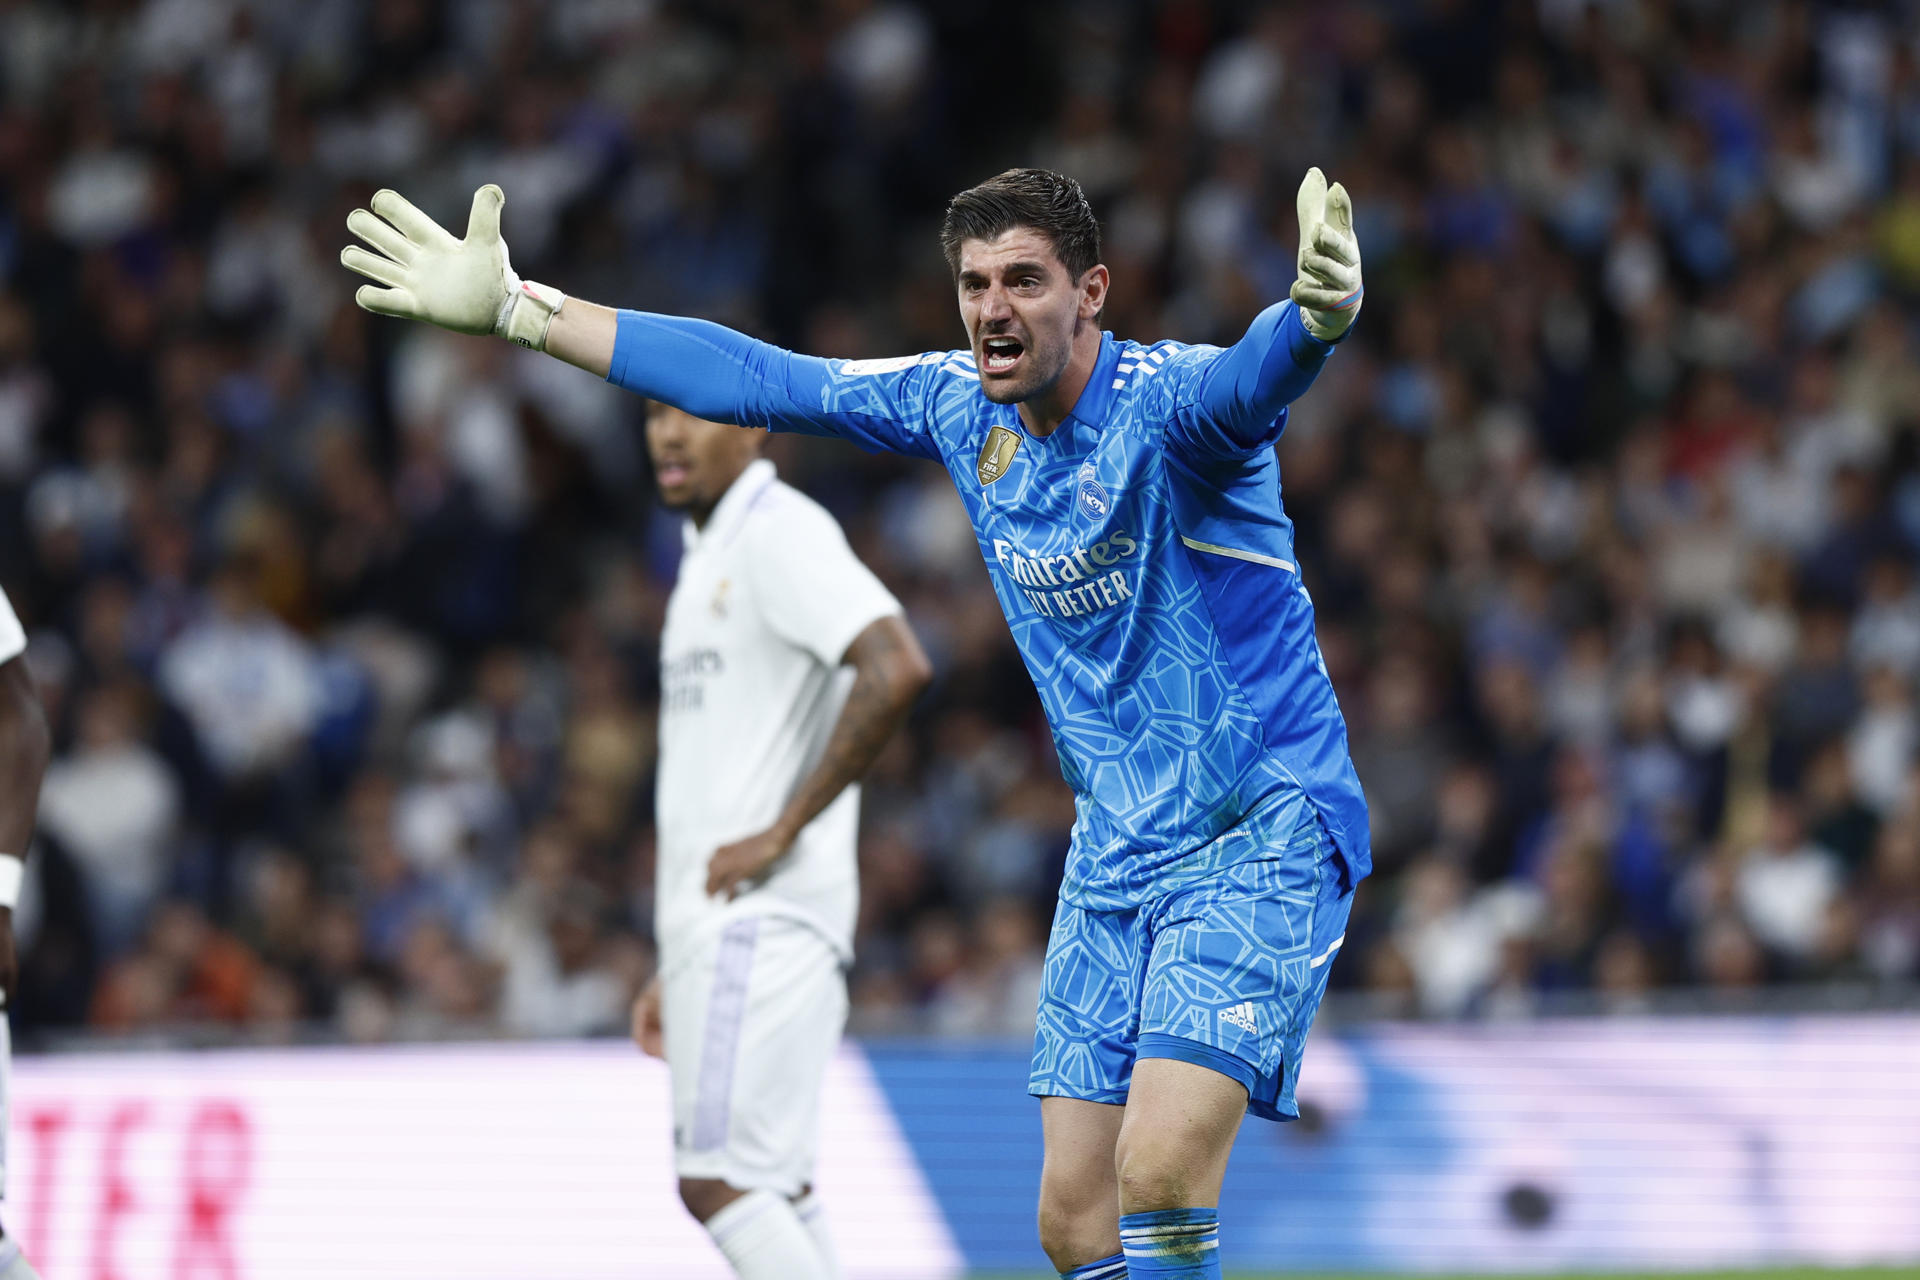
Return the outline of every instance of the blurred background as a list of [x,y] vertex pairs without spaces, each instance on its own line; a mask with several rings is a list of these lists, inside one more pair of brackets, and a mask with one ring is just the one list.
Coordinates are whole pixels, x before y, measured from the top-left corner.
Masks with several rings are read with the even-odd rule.
[[[1103,220],[1117,334],[1227,343],[1292,281],[1298,175],[1316,162],[1352,191],[1370,288],[1359,330],[1296,409],[1280,450],[1286,503],[1373,815],[1376,858],[1333,980],[1330,1022],[1745,1010],[1753,1013],[1920,1008],[1920,581],[1920,15],[1913,4],[1719,0],[1412,0],[1296,5],[1177,0],[1068,4],[551,0],[9,0],[0,3],[0,578],[23,621],[57,740],[20,932],[24,972],[11,1023],[22,1048],[575,1037],[617,1033],[649,973],[657,636],[680,533],[653,501],[636,400],[541,356],[364,315],[337,260],[347,212],[387,184],[457,226],[477,185],[500,182],[517,270],[598,302],[708,317],[821,356],[885,356],[963,343],[934,228],[952,192],[1015,163],[1076,175]],[[866,787],[853,1031],[866,1037],[1023,1038],[1072,816],[1039,709],[944,471],[827,441],[773,440],[782,475],[826,503],[911,614],[938,678]]]

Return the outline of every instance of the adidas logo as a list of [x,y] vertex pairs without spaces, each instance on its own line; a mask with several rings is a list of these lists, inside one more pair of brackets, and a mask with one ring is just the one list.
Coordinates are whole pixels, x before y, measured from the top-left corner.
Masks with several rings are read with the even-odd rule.
[[1220,1019],[1250,1033],[1257,1034],[1258,1030],[1255,1018],[1255,1009],[1252,1001],[1247,1001],[1219,1012]]

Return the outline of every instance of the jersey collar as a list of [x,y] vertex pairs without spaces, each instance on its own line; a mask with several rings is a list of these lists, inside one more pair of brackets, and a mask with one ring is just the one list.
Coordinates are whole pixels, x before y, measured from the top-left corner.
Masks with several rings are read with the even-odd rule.
[[1115,370],[1121,355],[1120,345],[1110,331],[1103,331],[1100,351],[1087,383],[1068,416],[1096,429],[1102,426],[1114,396],[1116,379]]
[[683,526],[683,546],[690,551],[703,543],[716,540],[723,542],[729,539],[759,498],[777,480],[776,467],[770,459],[761,458],[749,463],[736,478],[718,502],[704,528],[697,528],[691,519],[685,520]]

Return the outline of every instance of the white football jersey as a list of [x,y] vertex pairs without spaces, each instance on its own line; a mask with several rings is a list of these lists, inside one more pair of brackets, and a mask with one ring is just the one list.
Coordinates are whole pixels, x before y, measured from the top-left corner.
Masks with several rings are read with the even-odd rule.
[[900,604],[853,553],[835,519],[814,501],[779,480],[770,460],[751,462],[725,494],[702,530],[688,522],[679,575],[668,602],[661,645],[661,699],[656,811],[657,843],[656,930],[664,972],[692,953],[697,940],[743,914],[779,914],[816,928],[848,962],[857,898],[858,786],[850,786],[810,823],[773,873],[729,902],[706,895],[709,860],[718,847],[769,827],[821,755],[853,680],[852,670],[841,665],[849,645],[874,621],[902,613]]
[[18,619],[4,590],[0,588],[0,663],[23,654],[27,646],[27,641],[22,625]]
[[[6,1173],[6,1135],[10,1106],[10,1029],[4,1014],[0,1014],[0,1193],[4,1192]],[[0,663],[22,655],[28,645],[24,630],[4,591],[0,588]],[[16,929],[31,928],[20,919],[25,913],[15,910]],[[38,898],[38,889],[29,889],[29,905]],[[30,879],[37,879],[37,871],[30,871]]]

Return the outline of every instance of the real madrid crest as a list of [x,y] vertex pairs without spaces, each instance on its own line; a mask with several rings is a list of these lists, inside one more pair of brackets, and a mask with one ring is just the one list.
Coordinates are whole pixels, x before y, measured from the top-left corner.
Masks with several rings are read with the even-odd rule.
[[988,435],[978,458],[976,471],[979,482],[984,487],[993,483],[1006,473],[1020,443],[1020,434],[1006,426],[994,426]]
[[1097,469],[1093,460],[1089,457],[1078,474],[1078,500],[1083,512],[1092,519],[1099,520],[1107,516],[1111,503],[1107,490],[1099,483]]

